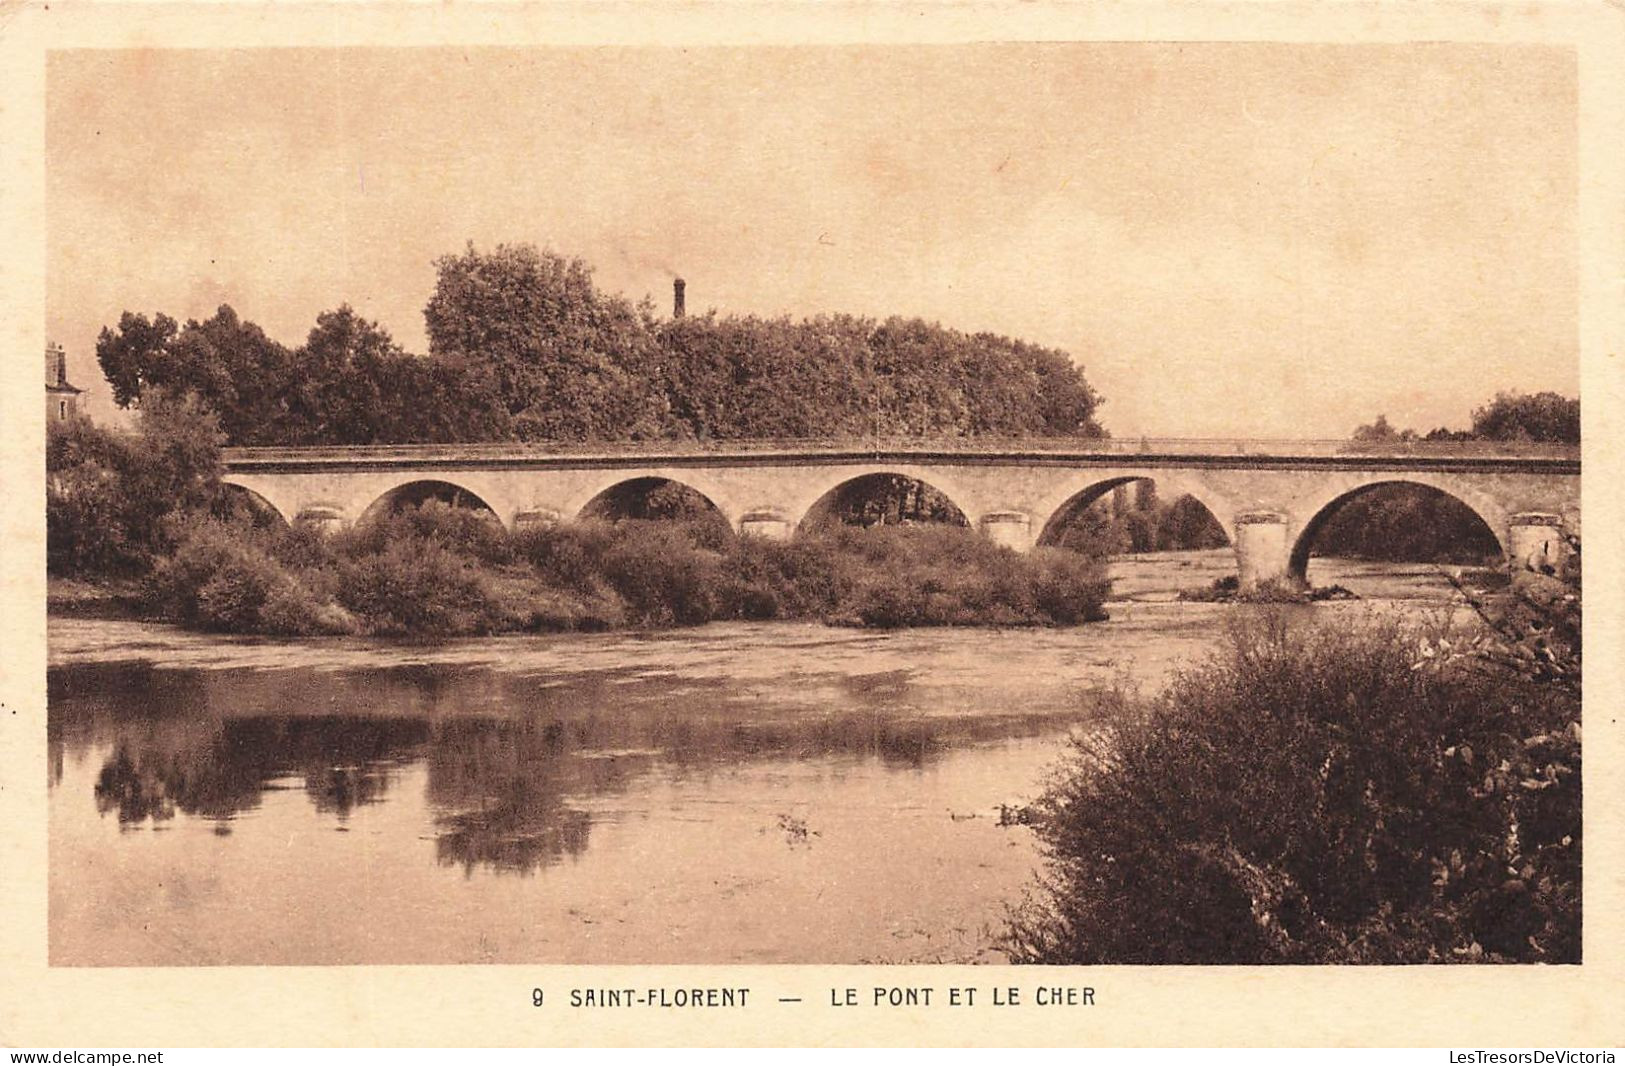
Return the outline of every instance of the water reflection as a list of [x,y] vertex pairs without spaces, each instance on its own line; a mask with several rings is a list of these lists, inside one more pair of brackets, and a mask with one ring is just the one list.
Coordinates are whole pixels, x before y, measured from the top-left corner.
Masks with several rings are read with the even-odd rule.
[[51,669],[48,741],[54,783],[61,780],[63,758],[105,752],[94,785],[95,808],[127,829],[170,821],[180,814],[211,820],[217,833],[230,834],[232,820],[259,807],[268,793],[301,788],[316,812],[343,823],[358,807],[385,802],[403,767],[423,763],[437,859],[441,865],[522,873],[584,854],[589,844],[594,803],[651,774],[680,778],[752,761],[830,759],[920,770],[954,747],[1059,729],[1067,715],[1048,705],[1024,713],[941,714],[910,707],[906,671],[803,679],[791,690],[772,692],[718,678],[684,680],[627,671],[563,675],[422,664],[370,670],[163,669],[141,662],[74,663]]
[[571,730],[558,720],[543,724],[529,717],[515,721],[484,718],[439,723],[428,753],[428,797],[441,827],[436,840],[436,856],[441,865],[461,864],[468,873],[481,864],[499,871],[527,872],[565,856],[578,856],[586,850],[590,815],[566,802],[566,796],[614,789],[624,783],[626,769],[608,761],[572,758]]
[[1079,689],[1095,684],[1160,685],[1168,670],[1213,646],[1226,607],[1171,602],[1178,587],[1205,584],[1222,561],[1204,558],[1135,564],[1109,623],[1063,630],[861,632],[790,623],[719,625],[677,632],[482,638],[420,646],[353,639],[295,641],[225,638],[136,622],[51,618],[48,725],[50,954],[53,965],[525,963],[806,963],[1003,961],[990,936],[1039,864],[1030,829],[999,824],[998,807],[1030,801],[1082,713]]
[[428,725],[424,720],[352,717],[200,719],[183,716],[130,736],[116,731],[113,753],[103,765],[94,787],[98,812],[116,812],[120,823],[169,820],[178,812],[223,821],[259,805],[262,793],[273,787],[276,779],[291,775],[303,776],[303,787],[317,811],[345,818],[358,805],[380,801],[388,784],[390,767],[408,759],[428,739]]

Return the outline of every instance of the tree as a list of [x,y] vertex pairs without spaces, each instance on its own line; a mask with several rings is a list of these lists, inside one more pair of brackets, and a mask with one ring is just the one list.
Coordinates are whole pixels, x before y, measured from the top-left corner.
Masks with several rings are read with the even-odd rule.
[[128,466],[127,443],[124,435],[95,425],[86,418],[48,424],[46,457],[47,475],[46,517],[47,527],[47,564],[50,574],[109,574],[135,569],[140,554],[129,538],[124,520],[120,473]]
[[[193,395],[164,390],[149,390],[143,402],[129,452],[129,467],[122,472],[125,493],[130,497],[128,519],[137,530],[158,531],[163,517],[172,512],[211,508],[220,493],[221,460],[220,448],[225,439],[218,416]],[[155,531],[151,537],[156,544],[160,535]]]
[[292,444],[359,444],[498,440],[508,436],[510,422],[495,395],[493,380],[483,367],[422,357],[405,352],[380,325],[358,316],[348,304],[320,315],[304,346],[294,353],[292,370],[282,396],[286,422],[277,442]]
[[381,327],[358,316],[348,304],[321,314],[294,361],[298,369],[284,385],[283,402],[288,420],[283,442],[293,444],[340,443],[366,444],[387,441],[393,436],[394,400],[399,388],[390,372],[405,354]]
[[1458,442],[1479,440],[1552,442],[1578,444],[1580,439],[1580,402],[1549,391],[1528,395],[1516,392],[1500,392],[1492,402],[1473,411],[1471,430],[1460,430],[1438,427],[1421,437],[1412,429],[1399,430],[1390,425],[1385,415],[1381,415],[1372,423],[1358,426],[1350,438],[1357,443],[1380,443],[1422,440],[1429,442]]
[[437,286],[424,312],[433,357],[490,372],[495,395],[511,418],[511,433],[521,439],[610,440],[657,436],[664,426],[664,408],[649,385],[654,351],[650,326],[628,301],[598,292],[586,263],[524,245],[502,245],[484,254],[470,244],[464,254],[437,259]]
[[1040,348],[1017,340],[1012,342],[1018,352],[1031,363],[1035,379],[1034,390],[1040,416],[1039,434],[1045,436],[1099,438],[1108,435],[1094,418],[1104,399],[1089,386],[1081,368],[1062,350]]
[[1521,440],[1578,444],[1580,440],[1580,402],[1548,391],[1530,395],[1514,392],[1501,392],[1489,405],[1474,410],[1472,432],[1479,439],[1510,441]]
[[1412,441],[1418,438],[1416,432],[1410,429],[1398,430],[1390,425],[1385,415],[1379,415],[1373,423],[1362,425],[1356,428],[1351,439],[1360,443],[1382,443]]
[[123,313],[116,330],[103,329],[96,350],[119,403],[128,406],[155,387],[193,395],[216,413],[230,445],[347,444],[516,440],[752,439],[798,437],[1104,436],[1093,415],[1102,401],[1066,353],[987,333],[969,335],[915,318],[827,315],[805,320],[710,314],[657,322],[651,307],[598,291],[587,263],[525,245],[500,245],[486,253],[469,245],[464,253],[436,259],[437,283],[424,312],[431,346],[428,358],[406,353],[379,324],[363,319],[346,304],[321,314],[302,347],[289,350],[225,305],[204,322]]
[[227,438],[232,444],[279,444],[286,431],[282,397],[295,370],[291,352],[270,338],[257,325],[240,319],[230,305],[221,305],[214,316],[201,322],[190,320],[177,332],[174,321],[160,313],[150,324],[144,317],[126,312],[121,318],[118,333],[104,328],[97,343],[98,359],[114,389],[116,401],[125,406],[141,401],[154,387],[192,395],[217,414]]
[[1186,494],[1159,508],[1161,515],[1157,530],[1158,549],[1165,550],[1209,549],[1225,546],[1227,537],[1222,527],[1206,506],[1192,496]]
[[151,322],[145,316],[126,311],[121,315],[117,333],[105,327],[99,332],[97,355],[104,374],[113,389],[115,403],[126,408],[139,399],[143,386],[160,363],[174,338],[178,327],[174,319],[159,312]]
[[53,573],[101,574],[140,571],[171,547],[168,518],[173,514],[210,509],[221,495],[219,447],[222,439],[216,416],[193,397],[149,386],[142,401],[136,432],[126,433],[97,427],[82,420],[53,426],[47,445],[47,505],[48,565]]

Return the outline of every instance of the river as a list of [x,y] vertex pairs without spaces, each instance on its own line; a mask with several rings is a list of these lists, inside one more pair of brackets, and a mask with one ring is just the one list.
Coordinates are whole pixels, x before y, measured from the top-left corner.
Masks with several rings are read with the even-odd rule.
[[[1000,822],[1000,809],[1034,799],[1073,731],[1090,727],[1089,689],[1121,683],[1154,689],[1177,664],[1202,656],[1221,636],[1227,606],[1171,602],[1175,589],[1203,584],[1232,565],[1227,550],[1118,561],[1110,621],[1070,629],[857,631],[794,623],[720,624],[682,631],[468,639],[423,646],[352,639],[281,641],[199,635],[144,622],[51,618],[48,722],[50,960],[57,965],[464,963],[715,963],[996,962],[1003,915],[1041,866],[1032,830]],[[1315,581],[1345,584],[1366,599],[1300,609],[1316,616],[1373,609],[1439,610],[1452,592],[1433,567],[1315,561]]]

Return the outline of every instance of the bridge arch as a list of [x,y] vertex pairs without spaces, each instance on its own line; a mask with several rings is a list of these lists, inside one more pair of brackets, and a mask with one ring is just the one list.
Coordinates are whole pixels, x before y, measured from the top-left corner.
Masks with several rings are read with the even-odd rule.
[[291,518],[285,507],[278,504],[244,479],[229,474],[221,479],[222,486],[246,501],[254,508],[280,519],[283,525],[291,525]]
[[1233,508],[1228,506],[1204,487],[1187,478],[1172,476],[1166,471],[1145,470],[1117,473],[1090,482],[1058,500],[1050,499],[1042,509],[1043,522],[1034,546],[1053,546],[1058,543],[1068,524],[1117,488],[1141,482],[1151,482],[1163,498],[1170,502],[1186,496],[1192,498],[1209,513],[1232,545],[1235,539]]
[[402,508],[420,506],[433,498],[449,504],[486,512],[500,521],[499,513],[483,494],[459,482],[437,478],[412,478],[400,482],[379,494],[357,514],[353,524],[357,527],[369,525]]
[[[663,474],[640,473],[630,477],[622,477],[599,489],[573,510],[578,519],[603,519],[669,517],[682,517],[681,513],[663,514],[664,509],[699,506],[692,516],[713,515],[732,529],[732,522],[712,494],[682,479]],[[662,490],[671,490],[669,503],[657,499]]]
[[227,499],[233,502],[240,502],[250,510],[256,517],[262,516],[287,528],[291,524],[288,516],[276,504],[254,489],[229,478],[224,478],[221,483],[223,488],[227,490]]
[[934,472],[903,467],[877,466],[843,471],[836,475],[821,479],[817,484],[817,491],[803,494],[810,497],[797,508],[796,531],[808,531],[829,516],[840,503],[843,494],[865,483],[878,486],[886,478],[899,478],[931,490],[948,508],[948,522],[969,527],[976,516],[973,510],[967,508],[964,494],[944,485]]
[[1346,484],[1325,490],[1295,510],[1298,519],[1287,562],[1287,578],[1298,583],[1306,583],[1309,561],[1317,538],[1343,506],[1356,499],[1378,490],[1394,486],[1418,486],[1447,497],[1471,512],[1493,539],[1504,559],[1508,554],[1507,514],[1504,507],[1464,486],[1451,483],[1449,479],[1407,473],[1403,475],[1376,475],[1351,486]]

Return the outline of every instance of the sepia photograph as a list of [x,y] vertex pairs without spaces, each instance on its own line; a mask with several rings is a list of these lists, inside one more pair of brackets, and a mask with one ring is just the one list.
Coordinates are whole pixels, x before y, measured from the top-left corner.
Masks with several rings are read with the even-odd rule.
[[[594,967],[871,967],[874,1007],[934,1008],[928,976],[882,994],[884,968],[989,966],[1010,989],[1043,966],[1039,998],[1091,1009],[1104,967],[1582,968],[1593,909],[1582,801],[1582,62],[1575,46],[1533,40],[966,39],[668,42],[188,43],[149,38],[42,54],[42,458],[14,495],[41,512],[42,744],[18,777],[43,784],[41,945],[50,979],[141,969],[572,966],[575,976],[519,990],[543,1008],[746,1007],[749,981],[724,968],[703,984],[600,977]],[[854,994],[812,984],[773,995],[786,1006]]]

